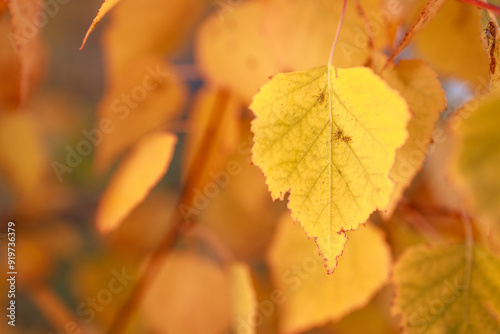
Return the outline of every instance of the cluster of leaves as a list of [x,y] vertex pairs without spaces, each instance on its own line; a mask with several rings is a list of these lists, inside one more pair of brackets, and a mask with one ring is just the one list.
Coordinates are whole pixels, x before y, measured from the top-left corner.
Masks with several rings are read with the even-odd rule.
[[[47,45],[34,18],[48,16],[48,7],[37,0],[0,1],[0,71],[4,79],[0,85],[0,168],[5,211],[1,221],[16,220],[25,232],[19,244],[20,283],[30,301],[35,304],[51,326],[63,332],[70,326],[89,332],[228,333],[450,333],[500,333],[500,182],[497,173],[500,163],[500,136],[497,129],[500,77],[496,7],[480,1],[430,0],[352,0],[344,11],[342,1],[245,0],[105,0],[84,39],[82,47],[94,37],[91,33],[105,16],[109,19],[100,37],[104,61],[105,90],[96,112],[93,130],[83,129],[74,103],[36,93],[44,75]],[[50,287],[59,261],[71,262],[72,284],[63,284],[76,304],[68,307]],[[106,303],[101,301],[113,267],[132,273],[132,283]],[[87,232],[94,221],[100,247],[85,251],[85,238],[74,227],[80,221]],[[58,151],[55,142],[71,136],[75,144]],[[458,89],[470,96],[469,101],[452,94]],[[88,295],[102,304],[91,309]],[[339,34],[330,52],[336,29]]]

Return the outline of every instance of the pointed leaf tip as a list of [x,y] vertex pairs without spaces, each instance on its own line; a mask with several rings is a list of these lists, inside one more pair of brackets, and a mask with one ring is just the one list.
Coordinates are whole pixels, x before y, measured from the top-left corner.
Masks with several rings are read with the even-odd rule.
[[91,25],[87,31],[79,50],[83,49],[90,34],[94,29],[95,27],[110,10],[121,0],[105,0],[101,6],[98,12]]

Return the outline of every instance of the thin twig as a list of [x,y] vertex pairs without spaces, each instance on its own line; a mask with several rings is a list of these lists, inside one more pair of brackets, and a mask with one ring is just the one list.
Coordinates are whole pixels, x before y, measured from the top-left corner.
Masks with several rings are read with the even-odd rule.
[[[130,295],[121,308],[114,319],[109,329],[108,333],[113,334],[125,333],[131,318],[143,299],[148,289],[157,275],[166,257],[180,235],[185,233],[192,227],[192,222],[185,222],[180,210],[176,209],[173,213],[169,225],[173,227],[165,233],[164,238],[146,263],[145,268],[137,283],[134,287]],[[217,126],[211,126],[219,123],[219,115],[217,111],[223,110],[228,100],[228,94],[224,91],[220,91],[214,104],[210,118],[211,124],[206,128],[209,130],[204,133],[200,146],[188,171],[185,184],[182,189],[181,193],[177,202],[176,208],[181,204],[190,205],[194,198],[194,189],[200,181],[203,175],[204,166],[207,162],[211,144],[216,133]]]
[[490,11],[496,15],[500,15],[500,7],[496,6],[497,5],[490,4],[484,1],[478,0],[458,0],[458,1],[483,9]]
[[375,38],[370,28],[369,30],[369,24],[370,22],[368,17],[362,5],[359,0],[354,0],[357,9],[359,14],[363,20],[365,25],[365,30],[367,34],[368,38],[368,47],[372,50],[374,50],[376,46],[375,43]]
[[[344,0],[341,15],[338,22],[334,39],[330,53],[328,63],[328,81],[329,89],[331,88],[330,85],[330,77],[331,67],[333,59],[334,54],[339,37],[345,14],[347,6],[347,0]],[[337,73],[337,69],[335,66],[335,73],[336,77],[338,77]]]
[[230,250],[220,239],[213,231],[206,227],[200,224],[198,224],[192,228],[186,233],[186,237],[191,237],[203,242],[211,247],[209,248],[214,251],[218,259],[224,266],[229,264],[235,261],[234,257]]
[[65,333],[70,326],[74,329],[77,329],[86,333],[98,333],[96,329],[93,329],[88,326],[83,324],[54,292],[45,285],[38,285],[29,289],[31,299],[37,306],[54,328],[61,332]]
[[417,210],[411,207],[408,207],[408,211],[409,211],[411,215],[406,217],[408,222],[411,224],[419,231],[429,240],[434,243],[438,243],[443,241],[443,238],[441,236],[428,220]]

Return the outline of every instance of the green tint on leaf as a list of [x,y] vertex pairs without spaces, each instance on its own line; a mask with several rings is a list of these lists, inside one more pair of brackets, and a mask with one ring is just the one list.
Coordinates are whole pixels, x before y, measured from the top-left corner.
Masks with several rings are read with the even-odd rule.
[[467,197],[479,215],[487,220],[497,223],[500,219],[500,180],[499,176],[500,164],[500,133],[499,129],[500,115],[500,97],[491,97],[479,102],[476,109],[471,105],[466,105],[454,118],[458,125],[456,129],[457,141],[455,159],[451,165],[453,178],[462,190],[463,195]]
[[477,334],[500,333],[500,260],[479,247],[472,248],[472,262],[467,263],[466,249],[464,245],[430,247],[420,246],[409,249],[400,259],[394,267],[393,279],[396,286],[396,296],[393,309],[394,313],[401,316],[405,333],[436,334],[450,333],[463,334]]

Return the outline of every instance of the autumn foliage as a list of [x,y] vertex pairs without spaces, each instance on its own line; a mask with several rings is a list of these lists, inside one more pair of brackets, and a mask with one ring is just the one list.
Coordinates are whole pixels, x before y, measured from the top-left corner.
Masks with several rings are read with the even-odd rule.
[[[1,333],[166,333],[170,334],[359,333],[500,333],[500,68],[498,8],[494,1],[452,0],[117,0],[78,1],[64,0],[0,0],[0,233],[7,233],[7,222],[16,222],[17,314],[16,327],[3,320],[0,324]],[[3,279],[1,301],[7,305],[7,283]],[[8,257],[2,239],[2,261]]]

